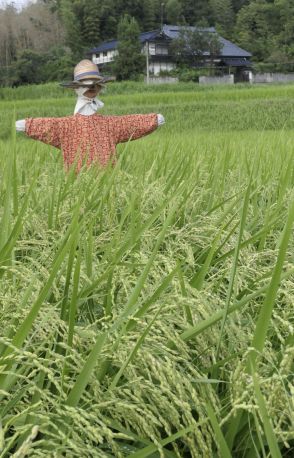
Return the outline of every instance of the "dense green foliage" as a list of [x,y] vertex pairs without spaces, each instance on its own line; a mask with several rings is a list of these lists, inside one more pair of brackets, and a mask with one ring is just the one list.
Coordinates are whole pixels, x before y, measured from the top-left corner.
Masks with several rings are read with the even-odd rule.
[[148,137],[118,147],[118,165],[105,171],[95,167],[78,174],[64,172],[60,151],[15,133],[14,119],[29,116],[63,116],[73,112],[74,95],[53,85],[0,90],[0,123],[7,137],[0,139],[0,275],[1,279],[0,318],[2,333],[0,339],[0,455],[13,456],[97,458],[122,457],[184,458],[292,456],[294,447],[293,424],[293,327],[293,248],[293,143],[294,139],[293,86],[205,88],[192,84],[149,88],[138,83],[114,83],[102,98],[105,102],[104,113],[163,112],[167,124]]
[[[38,82],[34,75],[23,76],[20,63],[24,58],[33,67],[34,61],[38,58],[41,76],[38,81],[49,81],[53,79],[49,68],[54,67],[53,75],[57,78],[68,71],[68,63],[82,58],[94,47],[106,40],[117,38],[119,21],[127,14],[131,16],[137,21],[141,32],[157,29],[164,23],[185,25],[214,26],[220,34],[253,54],[253,60],[256,64],[256,68],[265,71],[294,71],[294,0],[168,0],[164,2],[159,0],[80,0],[39,0],[19,12],[11,5],[0,11],[0,85],[24,84],[28,79],[30,83]],[[55,71],[54,59],[50,59],[52,47],[64,56],[60,59],[59,72]],[[43,61],[49,62],[49,65],[41,65]]]
[[145,59],[141,52],[141,44],[139,40],[139,34],[140,32],[138,24],[136,20],[130,16],[124,15],[120,21],[118,27],[118,34],[117,36],[119,41],[118,50],[118,55],[115,60],[113,69],[118,80],[136,80],[143,72],[145,63]]
[[[60,6],[61,10],[63,4],[70,3],[71,9],[80,25],[80,30],[91,30],[83,26],[86,17],[90,17],[93,22],[96,35],[91,36],[91,40],[83,37],[81,33],[79,42],[83,42],[87,46],[97,44],[102,41],[117,36],[117,26],[122,15],[127,14],[132,16],[138,21],[141,31],[151,30],[160,27],[160,23],[196,25],[204,25],[215,26],[227,38],[235,41],[253,54],[256,61],[276,62],[281,64],[294,61],[294,49],[293,45],[294,33],[294,0],[244,0],[240,1],[228,0],[171,0],[164,2],[164,8],[161,0],[106,0],[102,3],[98,0],[75,0],[71,2],[60,0]],[[73,30],[71,25],[66,30],[71,34]],[[96,12],[96,16],[92,13],[88,3]]]
[[171,43],[170,49],[174,56],[177,63],[181,65],[185,65],[189,68],[191,65],[194,67],[200,64],[203,59],[204,52],[209,52],[212,61],[217,56],[219,56],[222,46],[217,35],[198,29],[191,29],[184,27],[180,30],[178,37]]
[[47,53],[41,53],[31,50],[25,50],[19,54],[18,58],[11,67],[10,72],[10,84],[35,84],[43,83],[47,81],[60,81],[67,78],[72,72],[73,67],[75,63],[71,55],[59,46],[58,48],[51,48]]

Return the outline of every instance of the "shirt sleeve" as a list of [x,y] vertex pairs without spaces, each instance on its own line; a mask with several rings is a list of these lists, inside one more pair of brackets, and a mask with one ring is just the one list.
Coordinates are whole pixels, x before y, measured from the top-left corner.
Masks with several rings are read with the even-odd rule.
[[59,118],[29,118],[25,120],[25,129],[26,135],[34,139],[38,140],[55,147],[60,149],[60,137]]
[[116,143],[125,142],[129,140],[134,140],[142,137],[154,131],[158,126],[158,121],[157,114],[153,113],[151,114],[140,114],[120,116],[115,116],[112,118],[113,122],[113,129],[115,133]]

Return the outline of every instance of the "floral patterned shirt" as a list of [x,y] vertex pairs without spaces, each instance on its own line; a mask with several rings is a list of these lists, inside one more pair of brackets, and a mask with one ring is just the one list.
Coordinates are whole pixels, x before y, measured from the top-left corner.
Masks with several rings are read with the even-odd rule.
[[137,139],[154,131],[158,127],[157,114],[140,114],[120,116],[105,116],[96,114],[91,116],[86,116],[79,114],[71,116],[56,118],[26,118],[25,131],[28,136],[35,139],[51,145],[62,150],[65,167],[68,168],[76,161],[78,171],[82,166],[85,161],[89,167],[94,161],[102,166],[106,166],[109,161],[115,162],[115,146],[119,143]]

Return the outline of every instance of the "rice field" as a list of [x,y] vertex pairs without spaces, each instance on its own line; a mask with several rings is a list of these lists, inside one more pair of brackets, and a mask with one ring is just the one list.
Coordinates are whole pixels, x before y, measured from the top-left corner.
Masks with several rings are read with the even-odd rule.
[[147,88],[138,83],[114,84],[101,99],[106,103],[102,113],[111,114],[158,112],[164,114],[167,123],[150,136],[118,147],[118,162],[115,168],[83,170],[79,175],[64,172],[59,151],[15,133],[13,121],[30,116],[62,116],[73,113],[74,95],[53,85],[0,90],[0,278],[0,457],[49,457],[216,458],[291,457],[294,453],[294,363],[294,250],[293,231],[294,209],[294,86],[229,87],[204,88],[191,84]]

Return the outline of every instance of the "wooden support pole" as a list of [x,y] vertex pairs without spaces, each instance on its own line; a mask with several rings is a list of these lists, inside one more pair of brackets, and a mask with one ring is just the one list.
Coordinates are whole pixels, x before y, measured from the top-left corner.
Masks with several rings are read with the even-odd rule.
[[150,81],[149,61],[149,43],[147,40],[146,45],[146,81],[148,85]]

